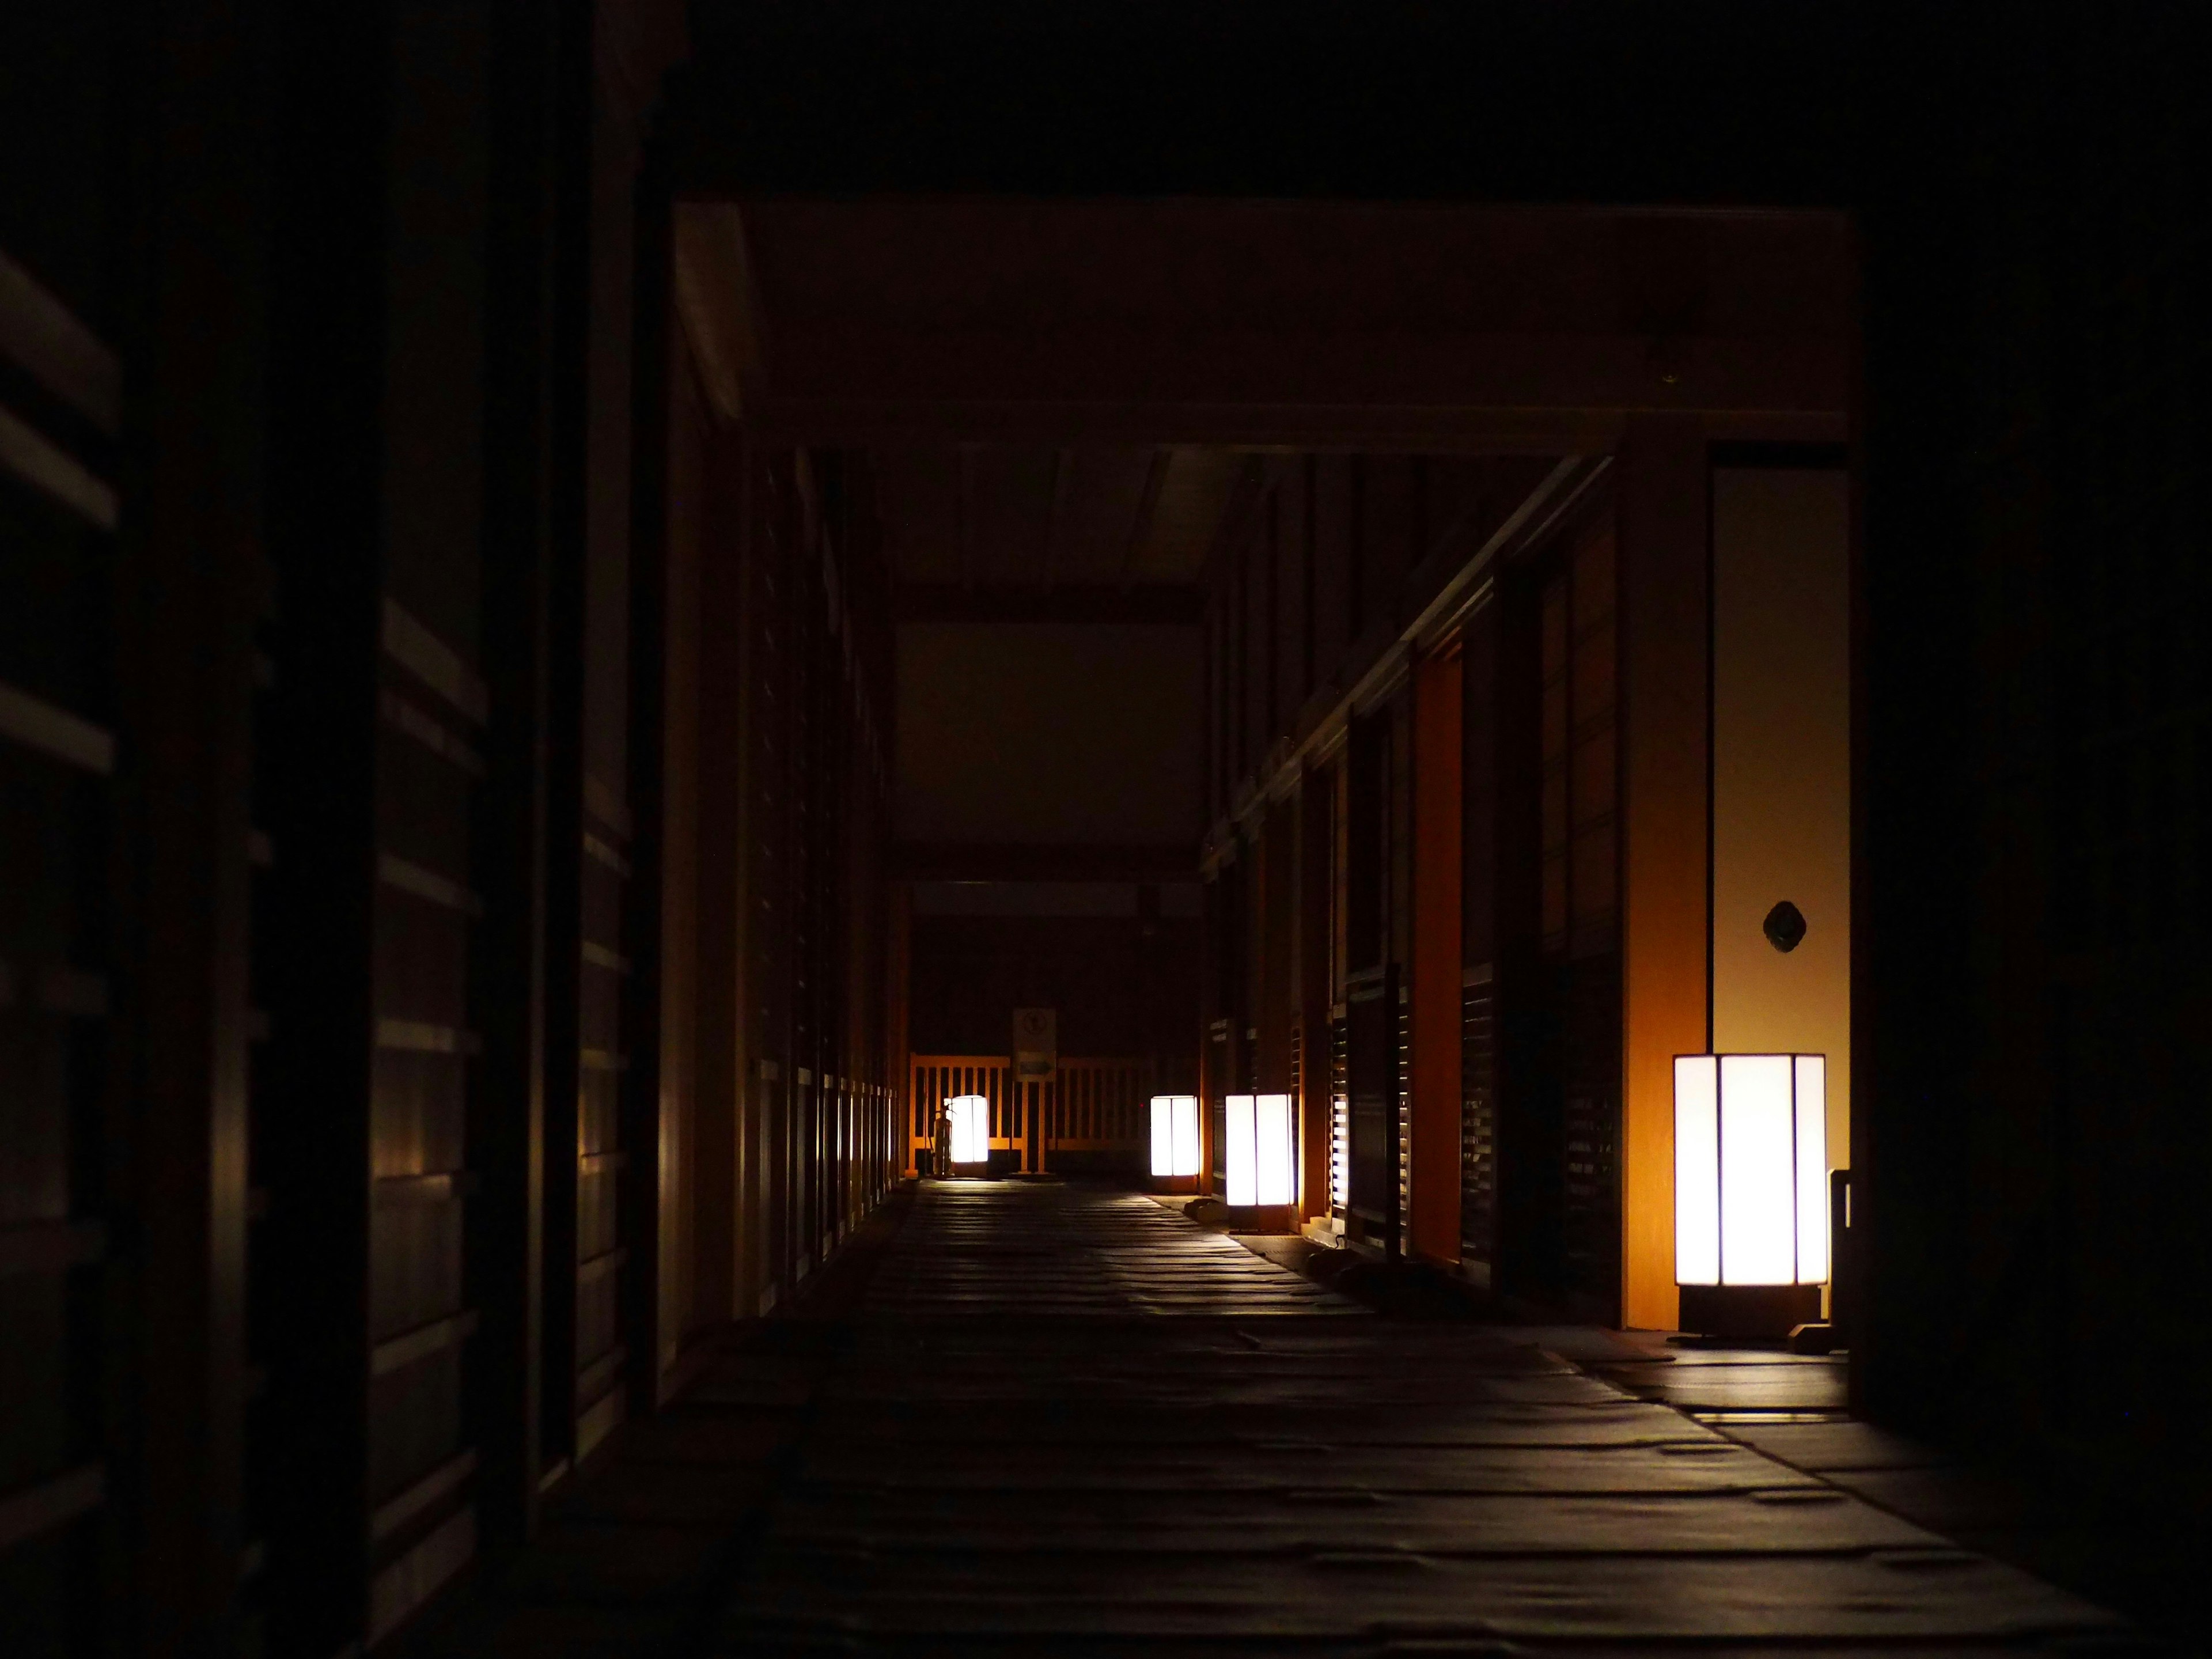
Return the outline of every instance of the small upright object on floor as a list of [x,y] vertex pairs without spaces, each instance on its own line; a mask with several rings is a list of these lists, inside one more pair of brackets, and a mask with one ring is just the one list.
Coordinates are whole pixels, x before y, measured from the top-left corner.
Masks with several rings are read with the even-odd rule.
[[951,1127],[950,1161],[955,1170],[963,1166],[988,1166],[989,1157],[989,1103],[984,1096],[970,1094],[950,1097],[944,1107]]
[[1737,1338],[1779,1337],[1821,1316],[1821,1286],[1828,1277],[1825,1056],[1817,1054],[1689,1054],[1674,1061],[1676,1272],[1683,1329]]
[[1151,1172],[1157,1189],[1170,1191],[1193,1191],[1201,1164],[1198,1098],[1189,1095],[1154,1095],[1151,1100]]

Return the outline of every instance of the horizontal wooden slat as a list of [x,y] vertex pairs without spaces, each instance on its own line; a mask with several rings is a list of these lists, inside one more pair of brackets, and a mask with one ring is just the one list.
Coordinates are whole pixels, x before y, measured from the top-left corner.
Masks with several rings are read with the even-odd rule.
[[384,602],[382,641],[386,653],[477,725],[484,725],[489,714],[489,694],[483,681],[470,668],[462,655],[389,596]]
[[373,1647],[405,1620],[474,1557],[477,1546],[477,1522],[473,1508],[463,1509],[422,1541],[376,1575],[370,1585],[368,1644]]
[[460,1170],[380,1177],[374,1184],[374,1200],[379,1206],[399,1206],[448,1203],[474,1194],[480,1184],[475,1171]]
[[478,1327],[480,1316],[476,1310],[466,1310],[374,1345],[370,1355],[370,1375],[379,1377],[417,1362],[471,1337]]
[[99,726],[49,702],[9,685],[0,683],[0,737],[101,776],[113,773],[116,743],[112,734]]
[[105,1499],[104,1468],[94,1462],[0,1498],[0,1552],[52,1530],[98,1507]]
[[1196,585],[1144,584],[1124,587],[1092,583],[1046,587],[1032,581],[1020,585],[982,586],[961,583],[903,583],[893,593],[894,615],[900,623],[1115,623],[1198,627],[1206,618],[1206,593]]
[[31,375],[111,435],[119,430],[121,374],[117,356],[73,312],[4,252],[0,252],[0,348]]
[[119,517],[118,500],[112,487],[4,407],[0,407],[0,466],[51,496],[103,532],[114,532]]
[[605,784],[586,772],[582,781],[583,802],[586,811],[603,826],[625,842],[632,836],[631,817],[624,803]]
[[623,1419],[625,1403],[623,1391],[618,1388],[611,1388],[578,1415],[576,1425],[577,1455],[580,1460],[587,1457]]
[[468,743],[399,694],[386,689],[380,695],[379,708],[386,725],[407,736],[472,776],[482,776],[484,768],[481,757]]
[[625,1349],[619,1345],[579,1369],[577,1381],[577,1398],[586,1401],[595,1400],[618,1373],[627,1357]]
[[388,853],[379,853],[379,879],[384,885],[474,917],[483,914],[483,900],[461,884],[417,864]]
[[626,880],[631,874],[631,866],[618,851],[604,840],[587,830],[583,833],[582,842],[585,853]]
[[376,1508],[371,1515],[370,1529],[372,1540],[380,1541],[395,1534],[458,1490],[477,1467],[477,1454],[473,1449],[467,1449]]
[[586,1048],[579,1051],[579,1062],[581,1068],[587,1071],[619,1072],[627,1068],[628,1057],[608,1049]]
[[71,1018],[94,1018],[105,1017],[109,1011],[106,980],[103,976],[64,965],[48,963],[28,970],[0,961],[0,1008],[10,1007],[24,1002],[48,1012]]
[[579,1263],[577,1273],[577,1283],[581,1285],[592,1284],[620,1268],[627,1261],[629,1253],[626,1248],[619,1247]]
[[380,1018],[376,1024],[376,1046],[387,1050],[453,1054],[472,1056],[482,1053],[481,1038],[475,1033],[432,1023]]
[[628,975],[631,970],[631,963],[616,951],[593,941],[585,940],[580,947],[581,959],[586,964],[600,968],[621,975]]
[[106,1229],[99,1220],[83,1219],[33,1223],[0,1228],[0,1278],[58,1273],[102,1259],[106,1247]]
[[36,1001],[47,1012],[78,1018],[102,1018],[110,1012],[107,983],[104,976],[73,968],[51,964],[40,968],[36,974]]
[[603,1152],[582,1154],[579,1159],[579,1171],[583,1176],[594,1176],[622,1170],[626,1167],[629,1160],[627,1152],[620,1148]]

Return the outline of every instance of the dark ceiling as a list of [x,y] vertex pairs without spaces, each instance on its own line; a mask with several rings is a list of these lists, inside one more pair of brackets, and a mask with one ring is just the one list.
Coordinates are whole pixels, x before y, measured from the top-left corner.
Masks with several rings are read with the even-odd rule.
[[1224,449],[1088,446],[1052,447],[975,444],[888,447],[876,455],[878,503],[895,573],[903,585],[1079,586],[1188,584],[1198,580],[1218,529],[1242,458]]

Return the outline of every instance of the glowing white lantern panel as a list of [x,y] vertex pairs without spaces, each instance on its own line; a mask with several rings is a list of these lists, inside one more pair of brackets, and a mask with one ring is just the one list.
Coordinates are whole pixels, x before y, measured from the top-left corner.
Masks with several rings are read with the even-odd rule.
[[1239,1095],[1226,1097],[1226,1176],[1225,1202],[1232,1207],[1290,1204],[1295,1196],[1295,1164],[1290,1097],[1287,1094]]
[[956,1165],[988,1163],[989,1150],[989,1103],[984,1096],[970,1094],[951,1097],[945,1103],[951,1127],[951,1159]]
[[1720,1223],[1717,1057],[1711,1055],[1680,1055],[1674,1061],[1676,1212],[1675,1245],[1676,1281],[1683,1285],[1717,1285],[1719,1281]]
[[1230,1206],[1249,1206],[1256,1204],[1257,1176],[1256,1131],[1254,1097],[1248,1094],[1227,1096],[1225,1103],[1225,1150],[1226,1183],[1224,1199]]
[[1802,1283],[1824,1282],[1829,1278],[1828,1176],[1826,1139],[1825,1058],[1821,1054],[1794,1056],[1796,1170],[1797,1280]]
[[1678,1055],[1675,1064],[1676,1281],[1684,1285],[1770,1285],[1822,1283],[1828,1274],[1826,1202],[1825,1059],[1818,1055]]
[[1793,1073],[1789,1056],[1726,1054],[1720,1059],[1721,1282],[1731,1285],[1783,1285],[1796,1280],[1796,1173],[1794,1151]]
[[1288,1205],[1295,1197],[1294,1158],[1291,1097],[1288,1094],[1261,1094],[1255,1100],[1256,1178],[1257,1202],[1262,1205]]
[[1152,1174],[1157,1177],[1183,1177],[1199,1175],[1200,1164],[1198,1102],[1196,1097],[1164,1095],[1152,1097]]

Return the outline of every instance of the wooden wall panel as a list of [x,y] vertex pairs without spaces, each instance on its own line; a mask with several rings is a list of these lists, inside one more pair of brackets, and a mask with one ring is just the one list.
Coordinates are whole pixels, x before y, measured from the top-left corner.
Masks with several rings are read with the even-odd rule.
[[1495,1267],[1498,1237],[1499,1018],[1498,992],[1504,939],[1501,843],[1505,801],[1501,783],[1505,700],[1500,696],[1502,602],[1493,596],[1471,616],[1462,633],[1462,1097],[1461,1259],[1488,1273]]
[[695,1326],[699,1185],[697,1139],[702,1121],[702,887],[704,863],[701,805],[702,636],[701,609],[705,542],[702,522],[711,416],[683,341],[672,337],[669,350],[666,498],[665,715],[659,807],[661,884],[659,1122],[665,1154],[659,1173],[661,1190],[659,1340],[665,1371]]
[[1294,1010],[1299,1036],[1300,1213],[1326,1221],[1331,1211],[1331,1164],[1334,1125],[1332,1019],[1334,915],[1335,770],[1328,769],[1305,775],[1295,803],[1296,872],[1292,885],[1295,939]]
[[[689,785],[671,778],[671,789],[696,788],[699,855],[696,877],[697,979],[695,1006],[697,1108],[691,1170],[696,1219],[691,1325],[708,1329],[751,1314],[759,1286],[748,1290],[758,1247],[749,1236],[757,1213],[746,1182],[759,1174],[750,1073],[761,1057],[750,1006],[750,870],[763,857],[746,796],[768,757],[766,737],[752,738],[747,724],[749,683],[757,670],[757,623],[749,623],[748,585],[757,580],[747,550],[753,453],[733,428],[702,434],[696,630],[700,640],[736,642],[702,651],[698,670],[697,770]],[[714,856],[713,849],[735,849],[735,856]]]
[[1456,1262],[1460,1255],[1462,1161],[1462,688],[1460,644],[1455,639],[1414,670],[1413,783],[1413,885],[1410,970],[1411,1017],[1409,1085],[1411,1235],[1414,1253],[1433,1261]]
[[[223,1060],[222,1044],[201,1040],[202,1060],[163,1091],[179,1113],[174,1196],[130,1190],[128,1167],[108,1168],[109,1128],[129,1121],[106,1089],[137,1044],[118,1042],[118,981],[121,954],[110,863],[129,829],[117,779],[118,726],[144,746],[127,777],[165,757],[144,753],[159,734],[121,684],[124,649],[144,643],[117,587],[116,494],[107,475],[114,412],[97,390],[118,368],[115,352],[62,297],[0,247],[0,1600],[27,1655],[93,1653],[114,1624],[100,1612],[102,1534],[116,1535],[108,1499],[131,1425],[103,1404],[135,1393],[126,1376],[103,1376],[120,1279],[109,1258],[117,1222],[172,1206],[173,1237],[201,1239],[204,1267],[171,1264],[167,1291],[183,1298],[175,1359],[198,1353],[210,1382],[238,1379],[242,1334],[210,1293],[234,1289],[243,1246],[210,1225],[232,1218],[242,1232],[242,1170],[231,1218],[210,1212],[210,1157],[228,1151],[207,1063]],[[229,1528],[179,1540],[181,1602],[160,1612],[222,1629],[228,1596],[210,1606],[193,1571],[237,1559]],[[172,1407],[210,1441],[205,1451],[235,1454],[236,1412],[186,1385]],[[167,1473],[181,1520],[198,1519],[205,1496],[235,1498],[235,1462],[225,1471],[192,1465]],[[177,1018],[208,1019],[221,957],[171,965]],[[194,630],[173,643],[163,667],[189,670],[192,647],[205,641],[212,669],[222,666],[218,615],[203,605],[171,623]],[[57,341],[77,344],[93,372],[91,384],[74,386],[37,354]],[[167,823],[186,866],[212,852],[187,809]],[[242,1008],[232,1009],[230,1036],[243,1049]],[[203,785],[194,791],[218,812],[230,804]],[[44,263],[69,270],[63,249],[47,248]],[[228,562],[221,544],[207,551],[216,571]],[[210,941],[173,934],[185,949]]]
[[1258,1030],[1257,1086],[1272,1093],[1296,1088],[1294,1047],[1297,1036],[1295,989],[1297,962],[1295,908],[1297,846],[1296,797],[1275,800],[1266,814],[1261,846],[1255,947],[1255,1011]]

